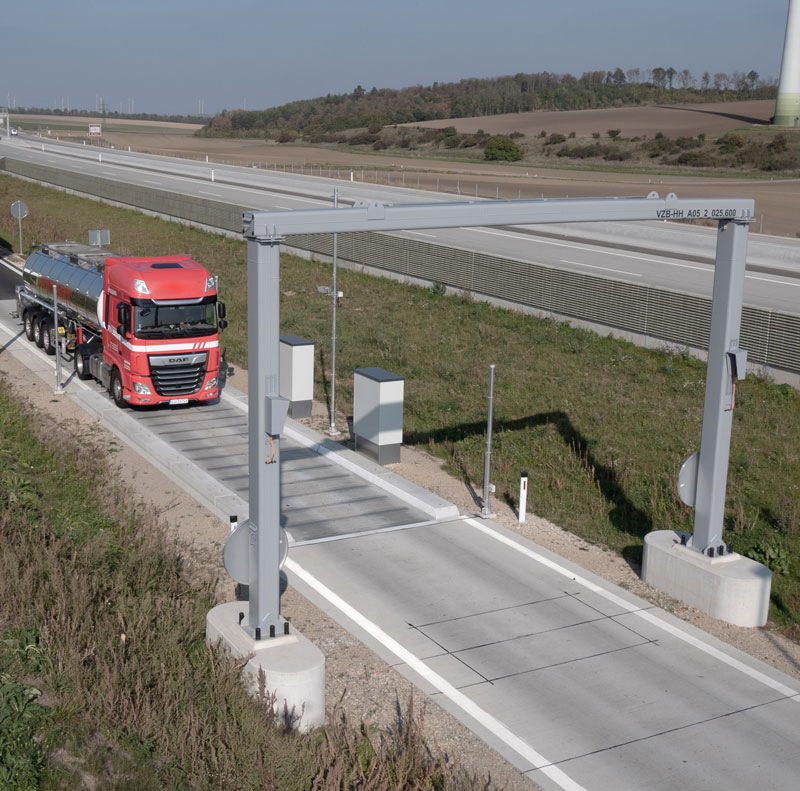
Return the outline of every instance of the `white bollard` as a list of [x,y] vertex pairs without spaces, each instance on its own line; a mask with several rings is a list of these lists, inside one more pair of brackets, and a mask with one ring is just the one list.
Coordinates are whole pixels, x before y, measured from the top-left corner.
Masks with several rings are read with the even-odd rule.
[[521,472],[520,485],[519,508],[518,521],[521,523],[526,523],[526,518],[527,488],[528,488],[528,472]]
[[211,181],[214,182],[215,180],[215,176],[213,168],[211,171]]

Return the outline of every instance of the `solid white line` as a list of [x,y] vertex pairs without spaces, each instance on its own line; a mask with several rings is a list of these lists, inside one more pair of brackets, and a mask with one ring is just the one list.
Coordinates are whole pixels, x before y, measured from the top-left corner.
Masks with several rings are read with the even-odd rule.
[[578,262],[561,259],[562,264],[563,263],[596,269],[603,271],[612,272],[632,276],[640,277],[643,276],[639,273],[625,270],[621,270],[605,267]]
[[436,235],[432,234],[425,233],[413,231],[405,231],[405,233],[432,238],[438,238]]
[[159,181],[155,181],[151,180],[143,179],[143,183],[151,184],[161,186],[163,182]]
[[780,281],[751,275],[745,275],[746,279],[748,279],[771,283],[781,285],[789,285],[795,287],[800,287],[800,283],[796,282],[792,282],[788,280],[784,281]]
[[216,197],[222,197],[222,194],[218,193],[200,190],[199,189],[199,193],[205,195]]
[[22,272],[20,269],[5,261],[0,261],[3,266],[16,275],[21,276]]
[[629,612],[651,623],[672,635],[783,695],[800,704],[800,696],[797,691],[789,687],[680,629],[666,622],[649,610],[644,610],[600,586],[532,550],[489,528],[477,520],[471,518],[463,521],[490,537],[583,586]]
[[653,257],[646,257],[617,252],[605,248],[599,249],[589,241],[584,244],[571,244],[527,236],[522,234],[518,235],[478,228],[460,228],[460,230],[470,230],[475,232],[507,237],[512,239],[529,241],[538,244],[562,247],[590,252],[597,254],[624,258],[643,261],[650,263],[707,272],[714,272],[711,267],[701,267],[682,264],[669,260],[665,256]]
[[518,754],[566,791],[588,791],[584,787],[574,781],[559,768],[555,766],[529,744],[514,733],[503,723],[479,706],[440,675],[427,666],[424,662],[340,597],[292,559],[288,557],[284,567],[299,578],[404,663],[412,670],[423,678],[462,710]]

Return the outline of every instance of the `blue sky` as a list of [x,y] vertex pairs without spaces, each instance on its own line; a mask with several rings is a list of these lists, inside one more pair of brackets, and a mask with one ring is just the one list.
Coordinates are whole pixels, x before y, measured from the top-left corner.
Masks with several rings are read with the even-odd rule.
[[524,72],[582,73],[591,70],[667,67],[690,70],[694,74],[756,70],[762,77],[778,77],[789,0],[488,0],[371,0],[135,0],[126,4],[111,0],[3,0],[0,52],[0,106],[9,98],[18,106],[94,108],[100,95],[110,109],[142,112],[187,114],[237,108],[258,109],[298,99],[351,91],[356,85],[394,88]]

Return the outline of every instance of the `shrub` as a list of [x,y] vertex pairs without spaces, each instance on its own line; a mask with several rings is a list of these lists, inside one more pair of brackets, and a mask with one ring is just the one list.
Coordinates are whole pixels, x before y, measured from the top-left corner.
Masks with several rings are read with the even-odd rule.
[[612,130],[607,130],[607,134],[610,139],[615,140],[618,138],[621,133],[621,130],[617,129],[610,129]]
[[288,143],[292,142],[296,139],[296,135],[294,132],[286,130],[281,133],[278,138],[278,143]]
[[524,150],[509,137],[505,136],[493,136],[487,143],[484,155],[486,160],[495,161],[516,161],[521,160],[524,156]]
[[592,137],[596,140],[600,139],[601,135],[599,132],[593,132],[592,135]]
[[715,167],[720,164],[718,160],[709,153],[693,150],[682,153],[676,158],[675,163],[681,165],[695,167]]
[[567,138],[563,134],[557,133],[552,133],[545,141],[544,145],[552,145],[559,144],[565,142]]
[[745,146],[746,141],[743,136],[730,133],[728,133],[717,141],[717,145],[722,153],[727,154],[735,153]]
[[691,137],[682,136],[675,139],[675,144],[680,150],[685,150],[702,147],[703,143],[701,140]]
[[598,157],[603,156],[606,152],[606,148],[598,143],[582,146],[564,147],[557,152],[557,156],[581,159]]

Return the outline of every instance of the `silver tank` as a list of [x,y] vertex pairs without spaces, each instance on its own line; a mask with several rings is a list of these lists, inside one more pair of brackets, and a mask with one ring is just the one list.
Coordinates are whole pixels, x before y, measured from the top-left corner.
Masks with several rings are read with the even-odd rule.
[[52,304],[52,285],[57,284],[59,307],[96,326],[100,325],[97,312],[98,302],[103,286],[103,275],[106,257],[119,255],[104,249],[72,242],[43,244],[29,256],[23,270],[23,281],[27,289],[42,300]]

